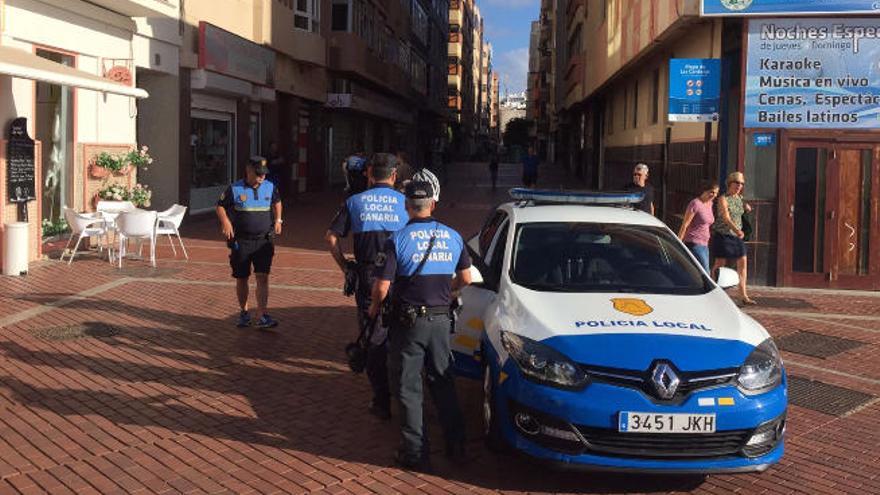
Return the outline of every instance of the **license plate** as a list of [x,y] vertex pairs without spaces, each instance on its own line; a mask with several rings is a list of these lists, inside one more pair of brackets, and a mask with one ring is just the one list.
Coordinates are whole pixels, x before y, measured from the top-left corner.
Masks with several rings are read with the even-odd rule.
[[619,412],[618,432],[630,433],[714,433],[716,428],[716,419],[715,414],[666,414],[635,412]]

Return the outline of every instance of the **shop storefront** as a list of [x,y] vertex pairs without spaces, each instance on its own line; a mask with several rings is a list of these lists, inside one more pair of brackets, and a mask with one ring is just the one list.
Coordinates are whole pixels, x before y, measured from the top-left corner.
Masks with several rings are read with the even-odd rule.
[[[12,121],[24,122],[28,138],[33,140],[34,150],[31,177],[34,189],[32,198],[27,198],[27,219],[30,224],[29,259],[41,257],[43,240],[63,228],[63,207],[69,207],[80,211],[90,209],[92,196],[100,183],[88,174],[89,164],[100,151],[125,152],[136,146],[136,98],[146,98],[147,92],[136,88],[131,54],[134,23],[130,18],[74,0],[63,7],[29,1],[6,2],[3,14],[6,18],[0,43],[0,124],[2,131],[0,146],[0,191],[0,221],[7,222],[23,219],[23,214],[13,202],[15,193],[7,194],[8,181],[17,179],[7,176],[9,161],[6,147]],[[39,30],[28,29],[28,26],[42,26]],[[23,169],[17,169],[13,175],[20,175]]]
[[742,91],[739,165],[749,180],[747,195],[762,206],[758,223],[760,244],[768,246],[769,258],[757,268],[778,285],[790,286],[880,290],[880,71],[875,54],[880,53],[880,8],[872,1],[833,2],[800,0],[788,2],[741,2],[735,11],[719,0],[703,0],[703,11],[705,15],[748,16],[743,23]]
[[243,173],[243,164],[251,155],[265,155],[268,151],[269,136],[264,131],[264,123],[273,109],[276,98],[274,87],[275,53],[269,49],[205,22],[199,24],[198,68],[190,72],[190,105],[189,128],[181,128],[182,137],[189,145],[189,159],[180,161],[190,163],[188,190],[184,194],[192,212],[198,213],[212,210],[219,196],[227,185]]

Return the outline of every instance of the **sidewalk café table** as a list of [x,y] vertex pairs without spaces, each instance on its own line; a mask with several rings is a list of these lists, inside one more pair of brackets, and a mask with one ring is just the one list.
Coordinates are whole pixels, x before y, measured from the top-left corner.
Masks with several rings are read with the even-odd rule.
[[[116,219],[123,213],[134,211],[138,209],[132,202],[127,201],[99,200],[95,209],[101,216],[105,220],[105,224],[108,231],[109,261],[114,262],[113,250],[111,249],[116,245],[117,227]],[[138,239],[138,249],[135,251],[139,253],[142,245],[142,241]],[[113,241],[109,241],[109,237],[112,232],[113,236]]]

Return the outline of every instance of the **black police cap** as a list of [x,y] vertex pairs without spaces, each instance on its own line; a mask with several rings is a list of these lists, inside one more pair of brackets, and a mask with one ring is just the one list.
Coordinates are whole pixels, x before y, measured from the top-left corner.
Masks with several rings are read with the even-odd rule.
[[405,196],[409,199],[432,199],[434,194],[433,187],[429,182],[419,181],[409,181],[405,187]]
[[252,156],[249,160],[249,164],[257,175],[268,175],[269,171],[267,164],[267,160],[261,156]]

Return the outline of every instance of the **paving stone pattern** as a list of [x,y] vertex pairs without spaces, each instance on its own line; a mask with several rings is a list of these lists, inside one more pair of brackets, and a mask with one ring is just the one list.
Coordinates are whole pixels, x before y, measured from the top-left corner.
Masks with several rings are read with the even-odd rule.
[[[309,194],[289,207],[272,277],[271,313],[283,323],[273,332],[234,328],[236,309],[226,250],[211,219],[187,219],[183,230],[192,261],[173,260],[167,245],[160,245],[158,271],[132,259],[121,272],[92,253],[84,253],[69,266],[53,260],[36,264],[28,277],[0,279],[0,493],[106,494],[123,493],[290,493],[363,494],[578,493],[880,493],[880,404],[874,398],[840,417],[795,405],[790,408],[786,458],[764,474],[694,478],[556,472],[519,457],[492,455],[481,446],[479,383],[459,381],[460,395],[468,418],[470,463],[453,467],[434,451],[436,472],[428,476],[396,469],[390,459],[399,437],[395,422],[382,423],[365,412],[369,394],[365,378],[348,372],[342,349],[355,335],[353,301],[341,295],[342,278],[325,249],[322,236],[340,198],[337,193]],[[825,359],[782,351],[789,374],[876,397],[880,395],[880,296],[799,293],[785,296],[805,301],[795,312],[763,305],[749,310],[775,337],[806,331],[865,343]],[[486,206],[503,200],[503,190],[517,183],[517,166],[502,166],[500,191],[490,191],[486,164],[460,164],[450,171],[450,181],[442,190],[439,217],[468,235],[480,228]],[[84,329],[82,338],[54,340],[39,337],[39,332],[57,328]],[[551,186],[567,182],[564,176],[543,171],[541,182]],[[441,445],[432,407],[426,408],[434,445]],[[86,331],[102,324],[119,331],[96,339]],[[758,297],[780,297],[777,292],[754,290]]]

